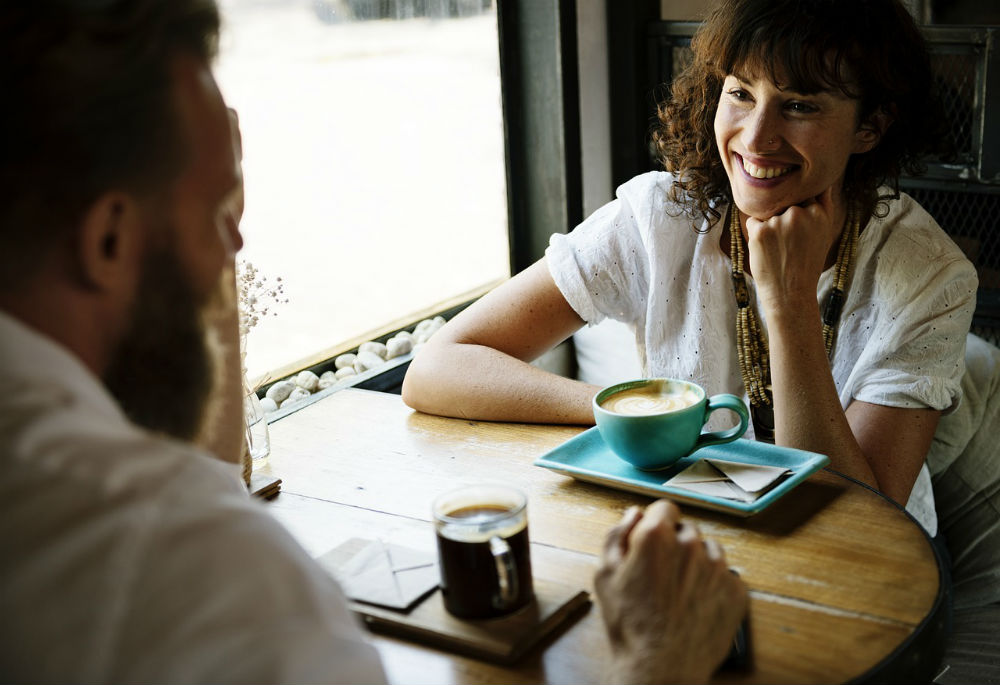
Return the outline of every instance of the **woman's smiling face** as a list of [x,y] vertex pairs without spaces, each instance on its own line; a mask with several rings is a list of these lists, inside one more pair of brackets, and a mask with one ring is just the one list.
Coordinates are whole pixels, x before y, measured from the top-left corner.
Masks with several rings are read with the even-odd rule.
[[833,185],[835,202],[840,203],[844,174],[850,155],[869,151],[878,140],[871,130],[858,127],[859,102],[836,89],[807,95],[781,89],[768,78],[745,75],[728,75],[724,82],[714,123],[716,142],[729,179],[735,203],[743,213],[764,220],[782,212],[790,206],[805,203]]

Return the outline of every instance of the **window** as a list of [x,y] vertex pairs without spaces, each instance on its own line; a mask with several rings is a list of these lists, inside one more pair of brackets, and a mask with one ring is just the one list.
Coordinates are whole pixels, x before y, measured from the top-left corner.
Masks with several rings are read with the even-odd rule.
[[346,341],[412,318],[462,294],[477,291],[510,275],[497,19],[492,1],[484,0],[222,0],[223,28],[217,78],[228,103],[238,111],[243,135],[246,208],[242,228],[246,246],[240,256],[273,282],[280,278],[287,303],[277,304],[250,333],[247,358],[248,377],[275,376],[326,358]]

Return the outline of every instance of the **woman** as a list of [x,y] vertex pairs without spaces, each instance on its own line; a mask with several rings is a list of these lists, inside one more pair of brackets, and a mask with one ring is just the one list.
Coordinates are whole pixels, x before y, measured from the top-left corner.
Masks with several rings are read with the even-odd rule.
[[937,526],[925,460],[940,415],[958,403],[964,347],[977,289],[975,270],[926,212],[898,190],[899,173],[916,169],[921,158],[941,136],[937,110],[930,105],[931,75],[925,44],[899,0],[728,0],[711,15],[692,42],[694,62],[674,84],[655,139],[667,171],[641,175],[618,188],[617,197],[569,234],[553,236],[545,258],[476,303],[443,328],[414,361],[404,384],[404,401],[421,411],[486,419],[592,423],[590,400],[599,388],[544,373],[527,363],[583,326],[610,317],[633,326],[645,374],[694,380],[712,392],[748,393],[758,436],[785,445],[828,454],[832,468],[878,489],[909,508],[933,536]]

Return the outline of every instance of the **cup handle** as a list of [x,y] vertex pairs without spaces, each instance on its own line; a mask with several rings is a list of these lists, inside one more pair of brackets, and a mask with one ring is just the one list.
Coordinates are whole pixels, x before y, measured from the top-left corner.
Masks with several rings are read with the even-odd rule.
[[692,451],[710,445],[728,443],[740,437],[746,432],[749,422],[749,411],[742,399],[732,394],[721,394],[710,397],[706,405],[704,421],[707,422],[710,414],[719,409],[728,409],[736,413],[740,420],[738,425],[724,431],[705,432],[700,435]]
[[498,594],[494,596],[492,602],[495,609],[502,610],[507,608],[518,596],[518,579],[513,555],[507,541],[497,535],[490,539],[490,549],[495,562],[499,587]]

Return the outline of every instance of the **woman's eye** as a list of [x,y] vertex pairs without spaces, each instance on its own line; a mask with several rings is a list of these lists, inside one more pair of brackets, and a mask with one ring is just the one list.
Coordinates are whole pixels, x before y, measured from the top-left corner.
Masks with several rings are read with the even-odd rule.
[[812,113],[818,111],[818,108],[814,105],[808,103],[795,101],[787,103],[786,108],[793,113],[803,114]]
[[733,88],[729,90],[728,89],[727,94],[733,98],[738,101],[746,101],[750,99],[749,95],[744,89],[740,88]]

